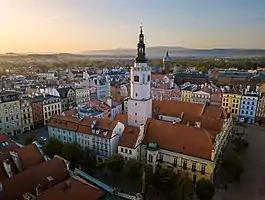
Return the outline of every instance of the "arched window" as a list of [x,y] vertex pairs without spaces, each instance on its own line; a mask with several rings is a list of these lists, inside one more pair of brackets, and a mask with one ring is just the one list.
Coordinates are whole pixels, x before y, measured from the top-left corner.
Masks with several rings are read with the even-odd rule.
[[139,76],[135,75],[134,78],[134,82],[139,82]]
[[150,75],[148,75],[148,83],[150,80]]
[[143,74],[142,80],[143,78],[143,83],[145,83],[145,74]]

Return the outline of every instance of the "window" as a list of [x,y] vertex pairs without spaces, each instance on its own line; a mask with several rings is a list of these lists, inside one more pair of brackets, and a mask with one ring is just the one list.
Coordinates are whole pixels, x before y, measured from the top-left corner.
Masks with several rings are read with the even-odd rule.
[[204,165],[202,165],[201,169],[201,173],[204,174],[205,174],[205,170],[206,166]]
[[137,120],[135,120],[135,123],[137,123]]
[[183,162],[183,169],[186,170],[187,168],[187,161],[185,159]]
[[153,162],[153,156],[149,154],[148,159],[149,162]]
[[127,153],[127,149],[125,149],[125,153]]
[[137,106],[137,103],[135,103],[135,106]]
[[150,75],[148,75],[148,83],[150,80]]
[[195,172],[196,170],[196,163],[192,163],[192,171]]
[[134,78],[134,82],[139,82],[139,76],[135,75]]
[[132,154],[132,150],[129,150],[129,154]]
[[134,114],[137,115],[137,113]]
[[163,154],[159,154],[159,161],[162,162],[163,160]]
[[177,158],[174,158],[174,161],[173,166],[175,166],[176,168],[177,164]]
[[135,93],[136,98],[137,97],[137,93]]
[[143,74],[142,80],[143,78],[143,83],[145,83],[145,74]]

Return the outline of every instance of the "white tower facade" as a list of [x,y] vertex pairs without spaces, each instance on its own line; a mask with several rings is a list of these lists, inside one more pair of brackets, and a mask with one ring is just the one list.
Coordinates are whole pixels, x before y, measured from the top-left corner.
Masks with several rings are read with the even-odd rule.
[[152,109],[151,86],[151,68],[148,66],[146,57],[145,56],[145,52],[144,35],[142,31],[142,26],[139,35],[139,41],[137,51],[138,54],[133,67],[131,67],[130,78],[130,82],[131,92],[130,97],[128,100],[128,125],[139,126],[145,123],[147,119],[152,117]]

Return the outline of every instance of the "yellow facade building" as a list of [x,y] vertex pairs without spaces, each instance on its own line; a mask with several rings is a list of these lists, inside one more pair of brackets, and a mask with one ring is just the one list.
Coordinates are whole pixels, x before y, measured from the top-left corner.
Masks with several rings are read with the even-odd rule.
[[[187,125],[174,122],[170,122],[153,119],[149,119],[145,127],[145,134],[141,149],[141,159],[146,161],[146,163],[152,166],[154,171],[159,164],[172,168],[177,172],[180,171],[187,173],[194,183],[201,178],[205,178],[213,181],[214,173],[220,157],[222,154],[222,150],[226,144],[231,133],[232,123],[232,117],[224,120],[220,120],[222,123],[220,131],[209,131],[203,128],[196,126]],[[215,139],[211,139],[211,138],[215,135]]]
[[181,92],[181,101],[188,102],[192,102],[192,98],[193,90],[192,92],[191,88],[185,88],[187,89],[182,89]]
[[240,106],[242,95],[243,94],[233,93],[224,93],[222,96],[222,106],[226,111],[228,113],[235,117],[239,115],[240,111]]

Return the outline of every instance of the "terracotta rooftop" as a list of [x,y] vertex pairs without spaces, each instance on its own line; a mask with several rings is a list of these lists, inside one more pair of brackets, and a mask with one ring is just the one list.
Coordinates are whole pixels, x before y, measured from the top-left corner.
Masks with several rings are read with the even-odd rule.
[[67,116],[72,116],[77,114],[78,112],[79,111],[75,108],[70,110],[64,111],[64,115]]
[[68,116],[58,115],[53,115],[49,121],[47,125],[53,127],[60,128],[72,131],[76,131],[78,128],[78,124],[81,120],[77,118]]
[[79,180],[74,178],[70,178],[65,181],[57,185],[46,191],[35,199],[38,200],[97,200],[102,196],[104,195],[104,192],[96,187],[90,184],[83,181],[79,181]]
[[182,113],[182,112],[187,115],[192,116],[200,116],[204,106],[203,104],[194,103],[171,100],[167,100],[161,101],[154,100],[153,103],[153,111],[156,112],[157,112],[157,114],[170,116],[175,117],[180,117]]
[[116,121],[120,121],[121,123],[126,124],[128,123],[128,115],[126,114],[117,114],[115,118]]
[[159,148],[188,155],[205,159],[211,160],[211,156],[213,145],[211,136],[209,132],[202,128],[191,127],[181,124],[174,124],[169,122],[152,119],[148,119],[145,128],[145,136],[142,144],[154,143],[153,142],[157,143]]
[[111,120],[103,118],[95,118],[85,117],[79,124],[77,131],[77,132],[85,134],[93,134],[91,128],[92,123],[95,122],[95,126],[94,124],[95,129],[99,129],[99,133],[96,135],[99,137],[111,138],[112,136],[112,132],[116,126],[118,122],[114,120]]
[[187,116],[194,117],[208,117],[212,118],[223,119],[227,117],[227,114],[223,108],[219,106],[211,105],[207,105],[196,103],[187,102],[171,100],[158,101],[154,100],[153,103],[153,111],[157,116],[157,114],[175,117],[179,117],[183,114]]
[[140,128],[139,127],[131,126],[126,126],[124,130],[121,139],[120,137],[119,144],[117,145],[130,148],[135,148],[140,130]]
[[91,127],[91,126],[95,121],[95,126],[94,124],[95,129],[100,129],[100,133],[96,136],[110,138],[112,134],[112,132],[116,126],[118,122],[119,121],[102,118],[97,118],[85,117],[81,120],[73,117],[58,115],[53,115],[49,122],[48,121],[48,126],[59,128],[67,130],[79,132],[85,134],[92,134]]
[[25,193],[29,192],[36,197],[36,186],[41,185],[42,192],[49,188],[50,183],[47,178],[47,177],[51,176],[54,180],[51,182],[52,186],[56,185],[64,181],[69,178],[69,174],[65,162],[61,159],[57,158],[53,158],[53,159],[30,168],[15,175],[10,178],[6,179],[2,182],[3,191],[0,194],[0,200],[15,200],[16,198],[23,199],[22,196]]
[[9,138],[7,135],[0,133],[0,154],[3,153],[5,153],[17,148],[19,148],[19,146],[14,142],[10,139]]
[[22,169],[25,170],[31,167],[38,165],[46,160],[44,159],[43,155],[40,152],[36,145],[34,144],[27,146],[14,150],[16,151],[19,157]]

